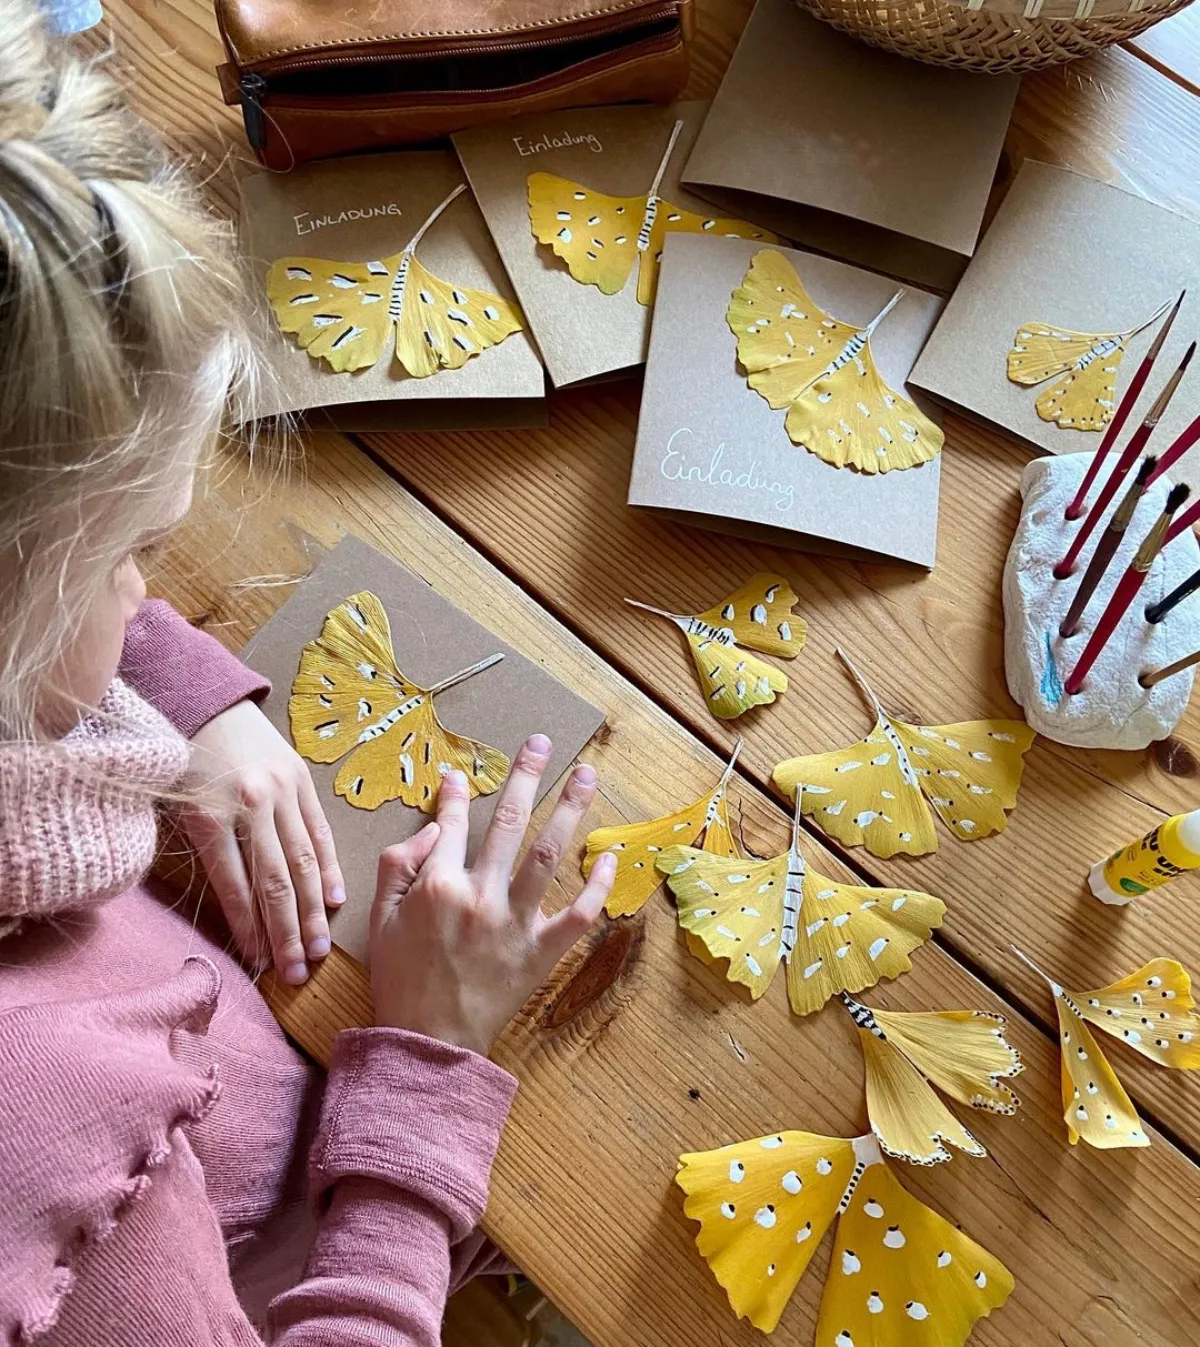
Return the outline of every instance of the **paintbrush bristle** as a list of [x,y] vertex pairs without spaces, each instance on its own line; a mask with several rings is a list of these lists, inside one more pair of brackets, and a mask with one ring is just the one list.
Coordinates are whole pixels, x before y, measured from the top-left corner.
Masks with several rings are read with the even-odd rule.
[[1197,343],[1194,340],[1187,349],[1181,361],[1179,368],[1180,372],[1186,371],[1196,350]]
[[1157,466],[1158,460],[1156,455],[1147,455],[1143,460],[1138,470],[1135,480],[1135,486],[1144,487],[1151,474]]
[[1171,488],[1168,496],[1165,508],[1165,512],[1169,514],[1174,513],[1189,497],[1191,489],[1187,483],[1180,483]]

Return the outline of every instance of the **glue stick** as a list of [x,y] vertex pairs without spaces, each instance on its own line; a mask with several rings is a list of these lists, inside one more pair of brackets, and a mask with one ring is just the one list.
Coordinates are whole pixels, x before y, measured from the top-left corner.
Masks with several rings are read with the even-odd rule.
[[1089,876],[1089,886],[1096,897],[1107,904],[1126,905],[1134,898],[1164,884],[1184,871],[1200,868],[1200,809],[1172,817],[1140,838],[1093,866]]

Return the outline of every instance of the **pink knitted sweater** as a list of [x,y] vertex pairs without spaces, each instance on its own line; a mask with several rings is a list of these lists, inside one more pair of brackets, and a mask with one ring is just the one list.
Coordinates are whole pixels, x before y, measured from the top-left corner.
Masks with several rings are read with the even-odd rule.
[[176,777],[186,761],[185,736],[264,684],[210,638],[190,628],[165,604],[149,602],[129,629],[122,672],[101,709],[52,750],[0,747],[0,1140],[0,1342],[57,1347],[244,1347],[269,1341],[284,1347],[436,1347],[446,1294],[492,1256],[475,1228],[485,1205],[490,1167],[516,1085],[510,1076],[482,1057],[402,1031],[378,1028],[342,1033],[324,1083],[291,1050],[241,966],[142,883],[155,837],[149,805],[121,783],[160,787]]

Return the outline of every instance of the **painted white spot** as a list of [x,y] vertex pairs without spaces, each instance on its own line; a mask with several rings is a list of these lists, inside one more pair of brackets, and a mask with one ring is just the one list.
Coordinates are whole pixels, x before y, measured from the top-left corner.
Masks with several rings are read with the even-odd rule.
[[776,1214],[773,1207],[768,1205],[761,1208],[755,1213],[754,1220],[756,1224],[765,1229],[770,1229],[774,1227],[776,1223]]
[[797,1231],[796,1238],[796,1243],[802,1243],[811,1237],[812,1229],[811,1222],[806,1222],[806,1224]]
[[830,815],[835,816],[839,815],[847,803],[844,799],[835,805],[825,806],[823,812]]
[[892,901],[891,906],[891,910],[895,912],[899,911],[906,903],[907,899],[907,895],[901,895]]
[[885,937],[879,937],[873,941],[868,950],[869,957],[873,960],[877,960],[884,951],[890,941]]
[[950,1265],[953,1261],[952,1256],[949,1252],[943,1251],[939,1253],[937,1260],[937,1267],[944,1268]]
[[746,965],[753,976],[758,977],[762,976],[762,968],[752,955],[748,953],[745,956]]
[[842,1272],[846,1275],[853,1275],[857,1273],[861,1270],[861,1261],[852,1251],[844,1250],[842,1256]]
[[863,1208],[865,1214],[872,1219],[882,1219],[884,1215],[884,1209],[875,1199],[868,1199]]
[[852,1338],[848,1332],[843,1331],[839,1332],[834,1342],[834,1347],[855,1347]]
[[806,930],[807,935],[811,937],[821,930],[823,926],[827,923],[827,918],[823,917],[807,925]]
[[867,1303],[868,1311],[873,1314],[883,1313],[884,1303],[877,1292],[873,1292],[868,1296]]
[[730,1220],[734,1219],[736,1215],[736,1208],[734,1204],[727,1202],[723,1202],[720,1209],[722,1216]]
[[774,1136],[765,1138],[761,1140],[760,1145],[763,1149],[771,1150],[781,1148],[784,1144],[782,1136],[776,1135]]
[[906,1313],[913,1319],[917,1321],[925,1321],[929,1316],[929,1311],[921,1302],[914,1301],[906,1303]]
[[717,933],[728,939],[736,941],[738,938],[735,932],[723,924],[719,924],[716,928]]
[[887,765],[891,759],[891,753],[886,751],[881,753],[871,760],[872,765],[881,766]]
[[798,1194],[802,1188],[802,1181],[799,1175],[793,1170],[789,1170],[783,1177],[782,1182],[782,1186],[786,1192],[793,1195]]
[[987,1277],[985,1271],[979,1270],[973,1279],[976,1286],[981,1289],[985,1288],[987,1284]]
[[825,1156],[818,1159],[815,1167],[818,1174],[822,1176],[826,1176],[832,1172],[833,1167],[831,1162]]
[[894,1249],[898,1249],[903,1248],[906,1244],[906,1238],[898,1226],[893,1226],[888,1229],[883,1237],[883,1242],[886,1247]]
[[805,968],[803,975],[805,980],[810,979],[822,966],[823,960],[819,958],[817,960]]
[[745,1176],[745,1167],[743,1162],[736,1160],[731,1162],[729,1170],[729,1178],[732,1183],[741,1183]]

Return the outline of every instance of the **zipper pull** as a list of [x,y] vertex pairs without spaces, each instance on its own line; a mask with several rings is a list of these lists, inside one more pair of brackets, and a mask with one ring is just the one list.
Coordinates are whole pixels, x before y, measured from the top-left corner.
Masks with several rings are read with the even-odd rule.
[[266,123],[261,100],[267,89],[267,82],[261,74],[250,73],[242,76],[240,83],[245,128],[250,147],[257,151],[264,150],[266,143]]

